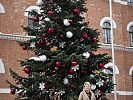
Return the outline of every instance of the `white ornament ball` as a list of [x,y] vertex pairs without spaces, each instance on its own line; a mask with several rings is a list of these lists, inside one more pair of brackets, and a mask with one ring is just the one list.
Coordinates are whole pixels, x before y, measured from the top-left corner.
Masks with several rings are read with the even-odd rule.
[[66,19],[64,19],[63,22],[65,26],[69,26],[70,24],[68,20]]
[[40,61],[40,58],[36,57],[32,57],[28,59],[31,60]]
[[47,59],[46,55],[42,55],[40,56],[39,57],[41,61],[46,61]]
[[43,19],[46,21],[50,21],[50,19],[48,18]]
[[68,84],[69,81],[66,77],[63,82],[65,85]]
[[96,89],[96,85],[91,85],[91,90],[95,90]]
[[89,58],[90,54],[91,53],[86,52],[84,54],[83,52],[83,57],[84,55],[86,59]]
[[74,34],[70,31],[69,31],[66,33],[66,37],[71,38],[73,35]]
[[45,3],[41,0],[37,0],[37,3],[35,3],[39,6],[43,5]]

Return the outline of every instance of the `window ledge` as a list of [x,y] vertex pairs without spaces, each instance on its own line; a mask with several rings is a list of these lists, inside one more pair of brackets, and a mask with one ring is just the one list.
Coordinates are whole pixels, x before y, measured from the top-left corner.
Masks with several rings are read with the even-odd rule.
[[34,36],[27,36],[17,35],[9,34],[5,34],[0,32],[0,39],[4,39],[13,40],[19,40],[23,41],[30,40],[31,39],[36,37]]
[[[133,47],[126,47],[122,45],[120,45],[114,44],[114,50],[118,50],[130,52],[133,52]],[[111,49],[112,47],[112,45],[110,44],[98,43],[100,44],[99,48],[100,47],[103,49]]]

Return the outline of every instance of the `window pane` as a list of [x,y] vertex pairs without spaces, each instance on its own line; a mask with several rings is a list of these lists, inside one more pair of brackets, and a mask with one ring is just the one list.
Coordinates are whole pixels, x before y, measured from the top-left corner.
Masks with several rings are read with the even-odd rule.
[[113,69],[109,67],[105,69],[105,73],[110,75],[109,76],[109,78],[108,76],[109,81],[113,83]]
[[129,29],[130,39],[130,46],[133,47],[133,27],[132,25]]
[[111,42],[111,33],[110,29],[111,31],[111,26],[109,22],[104,22],[103,25],[104,38],[104,43],[110,44]]
[[133,0],[129,0],[127,1],[133,3]]
[[30,18],[28,18],[28,26],[30,29],[34,29],[33,22],[34,21]]

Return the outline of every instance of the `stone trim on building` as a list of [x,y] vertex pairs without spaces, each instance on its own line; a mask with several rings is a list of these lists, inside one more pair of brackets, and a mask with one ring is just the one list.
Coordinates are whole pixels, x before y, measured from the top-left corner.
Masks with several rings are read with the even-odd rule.
[[17,35],[9,34],[5,34],[0,32],[0,39],[2,39],[15,40],[24,41],[29,40],[33,38],[35,38],[35,36],[25,36]]
[[28,16],[28,12],[31,12],[33,10],[37,12],[39,15],[41,12],[40,7],[38,6],[30,6],[25,10],[24,15],[24,16]]
[[[5,34],[0,32],[0,39],[4,39],[13,40],[18,40],[16,41],[20,40],[18,41],[24,41],[29,40],[33,38],[35,38],[35,36],[25,36],[17,35],[9,34]],[[127,47],[120,45],[118,45],[114,44],[114,49],[117,50],[125,51],[129,52],[133,52],[133,47]],[[111,44],[107,44],[99,43],[101,48],[104,49],[111,49]]]
[[[103,23],[105,22],[109,22],[109,24],[111,20],[110,17],[103,17],[100,22],[100,26],[103,27]],[[113,20],[113,28],[117,28],[116,23],[113,19],[112,22]]]
[[133,21],[132,21],[128,23],[127,28],[126,30],[129,31],[129,29],[132,25],[133,27]]

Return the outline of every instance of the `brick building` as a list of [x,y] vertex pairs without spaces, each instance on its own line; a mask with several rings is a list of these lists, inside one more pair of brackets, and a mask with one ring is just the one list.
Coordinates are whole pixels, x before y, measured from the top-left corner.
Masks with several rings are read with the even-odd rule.
[[[40,12],[39,7],[36,6],[36,1],[38,0],[0,0],[0,100],[14,100],[14,96],[10,94],[9,93],[9,88],[5,80],[9,80],[13,81],[9,74],[9,68],[11,68],[20,74],[24,76],[22,69],[17,61],[23,59],[31,57],[33,55],[29,51],[25,51],[21,49],[21,48],[16,41],[17,40],[26,40],[32,38],[27,36],[26,35],[23,31],[21,25],[27,26],[29,20],[27,11],[34,10],[35,10],[39,13]],[[118,100],[133,100],[133,78],[132,74],[133,70],[133,0],[113,0],[112,6],[113,8],[112,13],[113,11],[113,31],[114,35],[115,63],[115,67],[117,95]],[[87,0],[86,8],[87,6],[88,10],[88,11],[85,15],[86,20],[90,22],[89,26],[98,29],[100,33],[100,38],[99,36],[101,49],[98,50],[98,52],[105,52],[111,55],[111,41],[110,28],[109,5],[109,0]],[[104,66],[107,68],[112,68],[112,64],[111,62]],[[108,95],[111,100],[113,100],[113,93]],[[110,71],[111,76],[112,75],[112,71]]]

